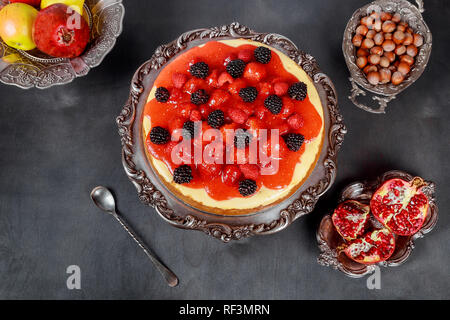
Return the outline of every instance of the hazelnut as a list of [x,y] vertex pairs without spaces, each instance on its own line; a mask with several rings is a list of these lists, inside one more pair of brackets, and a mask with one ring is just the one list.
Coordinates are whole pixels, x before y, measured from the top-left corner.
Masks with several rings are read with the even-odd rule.
[[372,65],[366,65],[368,66],[364,67],[363,71],[366,75],[367,74],[371,72],[376,72],[378,70],[376,66]]
[[414,64],[414,58],[406,54],[400,57],[400,61],[406,63],[410,66]]
[[404,75],[400,72],[398,71],[396,71],[392,74],[391,81],[394,85],[399,85],[404,79]]
[[384,35],[384,39],[387,40],[392,40],[392,33],[385,33]]
[[359,35],[365,36],[367,34],[368,30],[367,26],[363,25],[359,25],[356,29],[356,31],[355,29],[356,34],[361,34]]
[[363,36],[360,34],[355,34],[355,35],[352,40],[353,45],[357,47],[360,47],[362,43],[363,39]]
[[383,54],[383,50],[381,46],[375,46],[370,49],[370,54],[379,55],[381,56]]
[[409,56],[414,57],[417,55],[418,51],[416,47],[417,46],[412,45],[408,45],[406,49],[406,52]]
[[375,44],[379,46],[380,45],[382,44],[384,40],[384,36],[383,33],[380,32],[376,34],[375,35],[373,39]]
[[380,82],[383,84],[390,82],[391,78],[391,72],[390,70],[386,68],[381,68],[379,72],[380,76]]
[[389,33],[393,32],[396,28],[396,24],[393,22],[389,20],[387,21],[386,21],[382,24],[382,28],[383,32],[388,33]]
[[397,68],[397,70],[403,74],[403,75],[407,75],[410,71],[410,67],[407,63],[403,62],[400,62]]
[[365,16],[360,19],[360,24],[367,26],[367,22],[368,18],[369,17]]
[[396,71],[397,71],[397,69],[394,65],[390,65],[388,68],[391,72],[392,73]]
[[367,64],[367,58],[365,56],[361,56],[356,59],[356,64],[360,69],[364,68]]
[[369,83],[373,85],[377,85],[380,81],[380,76],[379,72],[375,71],[374,71],[367,73],[367,79]]
[[356,52],[356,56],[358,57],[367,56],[369,55],[369,52],[365,49],[359,48]]
[[391,20],[392,16],[389,12],[382,12],[380,16],[380,19],[383,21]]
[[405,29],[409,27],[409,24],[407,22],[403,21],[402,21],[398,23],[400,24],[399,25],[403,26],[404,28],[405,26]]
[[406,27],[400,24],[398,24],[397,27],[397,31],[405,32],[406,31]]
[[369,30],[366,35],[366,38],[371,39],[373,39],[376,33],[376,31],[374,30]]
[[386,52],[385,51],[384,56],[388,58],[391,63],[395,61],[395,58],[396,56],[394,52]]
[[369,52],[365,49],[359,48],[356,53],[357,58],[358,57],[363,56],[368,56],[369,54]]
[[395,54],[399,56],[405,54],[406,50],[406,47],[403,45],[397,45],[397,46],[394,52],[395,52]]
[[391,40],[385,40],[382,45],[384,51],[386,52],[390,52],[394,50],[395,50],[395,43]]
[[411,33],[406,32],[405,35],[405,37],[402,44],[406,46],[412,44],[413,42],[413,37]]
[[374,41],[371,39],[366,38],[366,39],[363,40],[361,46],[364,49],[369,49],[373,47],[374,45]]
[[413,44],[417,47],[419,47],[423,45],[423,37],[419,34],[414,34],[413,37]]
[[375,54],[371,54],[367,59],[368,59],[369,63],[374,64],[372,65],[377,65],[380,61],[380,55]]
[[401,20],[401,15],[399,13],[395,13],[392,17],[392,19],[391,20],[396,23],[399,23]]
[[382,56],[380,59],[379,65],[384,68],[385,68],[389,67],[390,63],[389,59],[385,56]]
[[401,44],[403,41],[405,37],[405,36],[404,32],[397,30],[393,35],[393,41],[397,44]]

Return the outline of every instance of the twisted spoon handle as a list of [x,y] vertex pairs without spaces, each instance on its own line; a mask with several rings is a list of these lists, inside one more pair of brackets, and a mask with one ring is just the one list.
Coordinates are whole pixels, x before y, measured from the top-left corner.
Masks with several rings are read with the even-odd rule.
[[176,275],[161,262],[156,256],[145,244],[139,236],[133,231],[125,220],[125,219],[115,212],[111,213],[127,232],[142,249],[168,283],[171,288],[177,286],[179,281]]

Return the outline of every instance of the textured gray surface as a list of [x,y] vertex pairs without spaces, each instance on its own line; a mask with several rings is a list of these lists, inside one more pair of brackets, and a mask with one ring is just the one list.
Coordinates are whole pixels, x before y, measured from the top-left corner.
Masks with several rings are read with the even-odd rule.
[[[278,299],[310,299],[349,298],[353,299],[450,298],[449,179],[449,102],[448,19],[450,8],[446,0],[425,1],[425,18],[433,34],[433,50],[428,68],[420,79],[390,104],[388,115],[371,115],[354,107],[347,98],[350,88],[348,73],[340,48],[344,28],[353,11],[364,3],[356,0],[338,1],[159,1],[127,0],[124,31],[113,51],[100,66],[72,84],[41,91],[35,89],[27,91],[3,85],[0,89],[0,298],[75,299],[113,298],[164,299]],[[292,39],[298,46],[316,57],[322,70],[332,78],[340,97],[340,106],[349,130],[340,154],[338,176],[335,185],[321,200],[313,213],[301,219],[279,234],[251,239],[226,245],[201,233],[174,229],[161,220],[153,210],[139,203],[135,190],[123,171],[120,156],[120,144],[114,120],[127,98],[131,77],[138,66],[148,58],[159,44],[171,41],[184,31],[200,27],[226,24],[236,20],[259,31],[280,33]],[[335,205],[339,190],[352,180],[375,176],[391,169],[402,169],[436,182],[440,219],[435,230],[424,239],[418,240],[412,256],[403,266],[382,270],[382,290],[367,290],[365,279],[351,279],[336,271],[316,264],[318,250],[315,240],[315,231],[322,216]],[[182,283],[175,289],[168,288],[140,250],[112,218],[100,212],[90,201],[89,192],[98,183],[111,187],[117,195],[119,209],[148,243],[179,276]],[[80,265],[82,275],[81,290],[67,290],[65,269],[72,264]]]

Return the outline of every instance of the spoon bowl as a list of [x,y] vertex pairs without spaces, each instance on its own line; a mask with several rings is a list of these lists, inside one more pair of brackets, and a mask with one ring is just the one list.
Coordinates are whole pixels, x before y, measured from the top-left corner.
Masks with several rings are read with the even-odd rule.
[[116,208],[114,197],[110,191],[110,190],[105,187],[101,186],[96,186],[92,191],[90,195],[93,201],[96,205],[98,207],[104,211],[105,211],[111,214],[115,212]]

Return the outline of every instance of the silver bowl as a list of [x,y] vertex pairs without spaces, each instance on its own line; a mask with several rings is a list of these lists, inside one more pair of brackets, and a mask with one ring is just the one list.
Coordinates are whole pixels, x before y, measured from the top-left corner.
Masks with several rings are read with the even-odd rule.
[[[418,8],[406,0],[378,0],[368,4],[354,12],[346,27],[343,39],[342,48],[346,63],[351,75],[349,79],[352,85],[351,94],[349,98],[356,106],[366,111],[373,113],[384,113],[388,102],[396,98],[396,95],[403,91],[418,79],[426,68],[431,53],[432,43],[432,35],[421,14],[424,10],[422,0],[416,0]],[[402,21],[406,21],[415,32],[423,36],[424,42],[419,51],[410,72],[402,83],[396,86],[390,83],[374,85],[370,84],[363,72],[356,64],[356,60],[355,49],[352,43],[353,36],[361,18],[371,13],[373,11],[379,12],[382,11],[393,13],[398,13],[402,16]],[[366,90],[373,94],[372,99],[378,102],[378,105],[371,107],[357,101],[357,96],[366,96]]]
[[[79,77],[86,75],[90,69],[98,66],[115,45],[117,38],[122,31],[122,26],[125,10],[121,0],[86,0],[84,7],[84,14],[91,29],[91,40],[83,54],[81,56],[71,59],[50,57],[40,52],[36,49],[31,51],[24,51],[15,49],[8,46],[0,39],[0,81],[6,84],[16,85],[21,88],[26,89],[34,87],[44,89],[56,85],[60,85],[68,83]],[[4,0],[0,0],[0,4],[4,4]]]
[[[140,201],[155,208],[157,213],[171,225],[181,228],[202,231],[225,242],[241,239],[255,235],[271,234],[283,230],[298,218],[312,211],[320,196],[327,191],[335,180],[337,154],[346,132],[342,117],[338,109],[336,92],[330,78],[320,71],[315,60],[312,56],[301,51],[288,39],[278,34],[257,33],[238,23],[205,29],[199,29],[187,32],[171,43],[158,47],[152,57],[139,68],[133,77],[129,99],[117,119],[122,145],[122,162],[127,175],[137,189]],[[313,81],[320,96],[324,111],[324,125],[326,130],[322,150],[318,161],[308,180],[289,198],[269,208],[252,214],[227,216],[210,213],[193,208],[179,199],[162,183],[150,164],[145,152],[142,133],[142,113],[154,81],[163,66],[185,50],[211,40],[231,39],[232,38],[244,38],[267,44],[278,49],[286,54],[303,68]]]
[[[331,219],[331,214],[324,216],[317,232],[317,239],[320,251],[318,262],[320,265],[332,267],[343,272],[348,276],[355,278],[360,278],[375,271],[375,265],[366,265],[355,262],[349,258],[338,248],[344,241],[335,228]],[[422,227],[417,233],[411,236],[396,236],[396,247],[394,252],[388,260],[378,263],[377,266],[391,267],[398,266],[404,263],[410,256],[414,248],[414,241],[428,233],[435,227],[438,219],[438,209],[435,199],[435,184],[430,181],[425,181],[426,185],[423,190],[429,201],[429,206],[427,218]],[[401,171],[390,171],[385,173],[373,181],[357,181],[345,187],[341,194],[339,202],[350,200],[356,200],[364,203],[368,203],[372,197],[373,193],[387,180],[395,178],[400,178],[409,181],[414,177],[408,173]],[[382,228],[381,224],[373,217],[370,223],[377,228]]]

